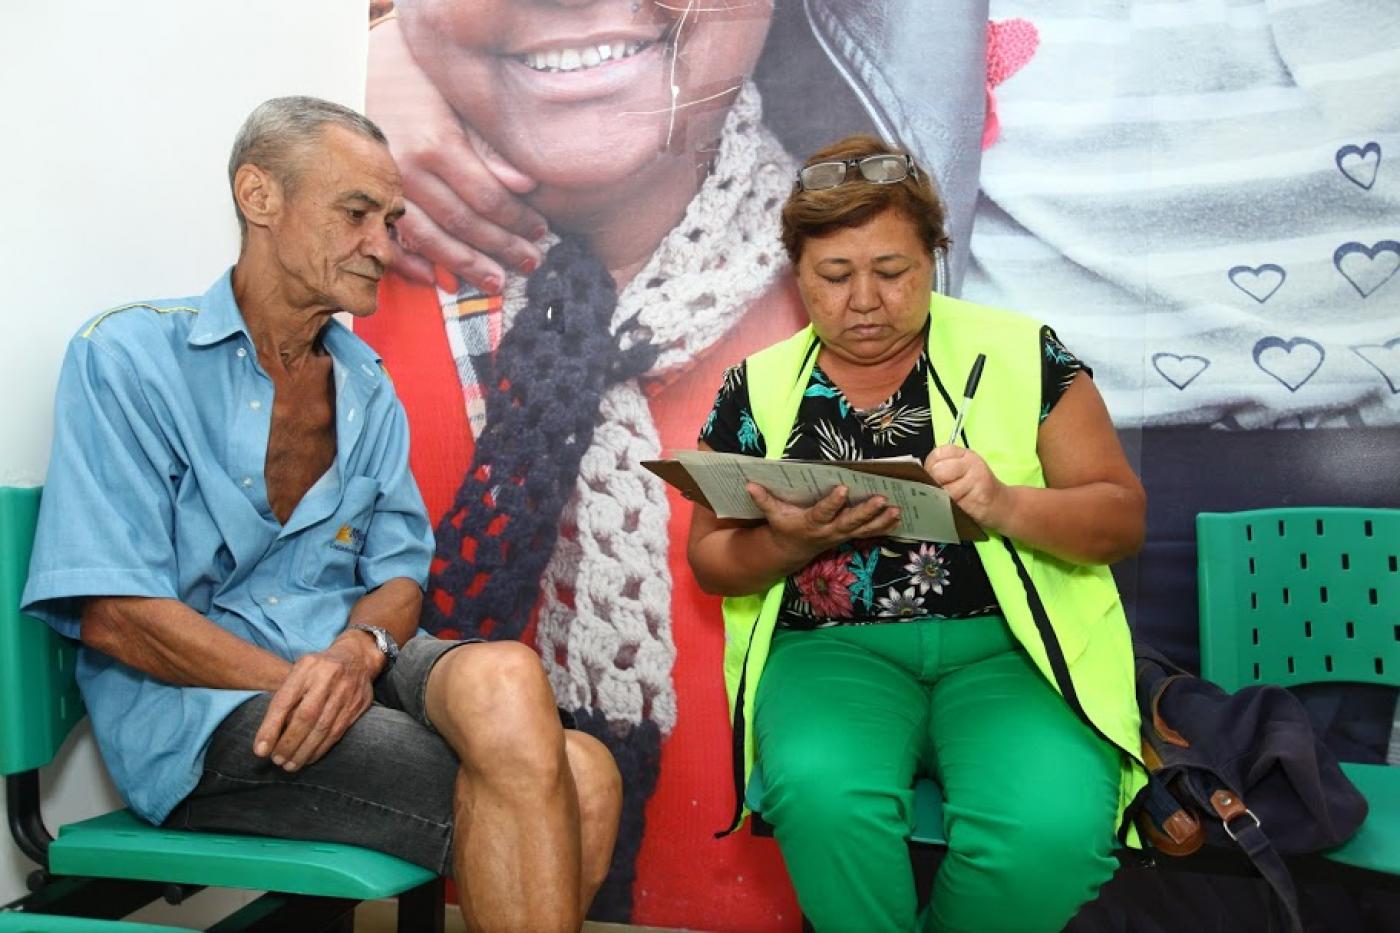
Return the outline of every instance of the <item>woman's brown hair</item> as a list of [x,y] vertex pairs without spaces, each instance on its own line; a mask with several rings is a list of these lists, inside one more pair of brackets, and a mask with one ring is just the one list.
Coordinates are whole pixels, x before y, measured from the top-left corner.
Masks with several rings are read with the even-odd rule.
[[[832,188],[808,192],[797,183],[783,206],[781,217],[781,239],[790,260],[796,266],[807,238],[825,235],[838,229],[857,227],[889,208],[897,209],[913,222],[920,238],[931,255],[936,247],[946,247],[949,241],[945,231],[945,209],[926,171],[918,165],[909,176],[897,183],[881,184],[867,182],[854,167],[849,168],[845,182]],[[804,167],[821,162],[859,159],[874,155],[906,155],[869,134],[857,134],[842,139],[816,152],[805,161]]]

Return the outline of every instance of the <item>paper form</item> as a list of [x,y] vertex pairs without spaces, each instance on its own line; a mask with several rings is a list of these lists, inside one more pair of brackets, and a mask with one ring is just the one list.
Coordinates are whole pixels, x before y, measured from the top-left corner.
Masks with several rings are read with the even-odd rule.
[[[785,502],[808,507],[842,484],[848,488],[850,502],[856,505],[875,495],[885,496],[890,505],[900,508],[900,521],[890,536],[915,540],[955,542],[959,539],[949,495],[934,485],[861,471],[862,464],[791,460],[774,460],[706,451],[676,451],[672,457],[685,467],[719,518],[761,519],[763,515],[746,490],[745,483],[754,482]],[[921,471],[921,466],[913,457],[869,462],[865,464],[904,463]]]

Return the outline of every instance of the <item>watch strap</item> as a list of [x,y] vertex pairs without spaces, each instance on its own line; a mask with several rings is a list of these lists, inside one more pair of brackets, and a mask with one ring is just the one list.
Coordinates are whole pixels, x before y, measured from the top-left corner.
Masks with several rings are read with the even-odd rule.
[[385,664],[380,673],[381,676],[389,671],[397,660],[399,652],[399,647],[388,630],[382,627],[358,623],[354,623],[347,626],[348,629],[362,631],[370,635],[374,640],[378,649],[385,656]]

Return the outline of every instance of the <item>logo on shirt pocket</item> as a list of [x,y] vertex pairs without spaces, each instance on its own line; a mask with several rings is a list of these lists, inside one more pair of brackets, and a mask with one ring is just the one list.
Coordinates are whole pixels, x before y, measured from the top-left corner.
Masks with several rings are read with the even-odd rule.
[[362,551],[365,541],[365,532],[348,524],[342,524],[329,544],[332,548],[350,553],[357,554]]

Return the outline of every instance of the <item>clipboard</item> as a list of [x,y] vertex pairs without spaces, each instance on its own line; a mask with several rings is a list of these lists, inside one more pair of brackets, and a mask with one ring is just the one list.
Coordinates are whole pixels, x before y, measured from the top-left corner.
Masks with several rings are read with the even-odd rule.
[[[784,461],[791,464],[817,464],[917,483],[937,488],[938,484],[919,463],[911,460],[832,461]],[[677,490],[683,498],[714,511],[700,486],[683,463],[676,459],[642,460],[641,465]],[[955,530],[963,543],[987,540],[988,534],[955,503],[950,502]]]

